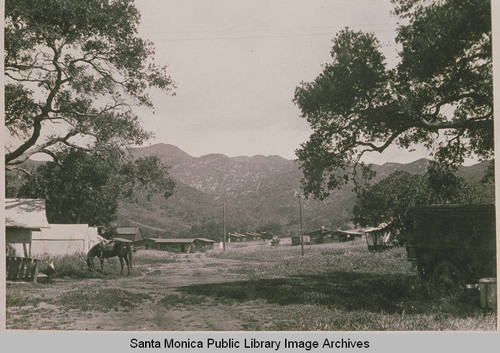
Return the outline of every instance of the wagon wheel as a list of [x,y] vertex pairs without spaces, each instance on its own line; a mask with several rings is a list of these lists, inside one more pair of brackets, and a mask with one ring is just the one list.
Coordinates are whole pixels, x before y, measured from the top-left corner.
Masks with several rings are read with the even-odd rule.
[[439,289],[449,290],[459,288],[463,281],[463,273],[461,269],[456,265],[448,261],[442,261],[433,269],[431,280],[435,287]]

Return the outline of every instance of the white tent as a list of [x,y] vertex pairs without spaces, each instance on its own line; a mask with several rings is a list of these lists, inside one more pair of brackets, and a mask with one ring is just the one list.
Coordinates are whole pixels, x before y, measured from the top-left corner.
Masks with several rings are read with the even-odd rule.
[[31,256],[38,256],[44,254],[55,256],[58,255],[69,255],[80,252],[85,253],[93,246],[104,238],[98,235],[98,231],[96,227],[90,227],[85,224],[50,224],[50,228],[42,229],[39,231],[33,231],[32,236]]

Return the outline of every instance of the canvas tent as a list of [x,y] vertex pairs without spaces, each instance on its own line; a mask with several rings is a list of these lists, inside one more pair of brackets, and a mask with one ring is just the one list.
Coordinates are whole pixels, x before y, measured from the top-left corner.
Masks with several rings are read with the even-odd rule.
[[370,227],[363,230],[366,236],[367,245],[369,250],[383,250],[393,246],[397,243],[393,233],[391,230],[391,224],[383,223],[376,227]]
[[87,253],[91,247],[104,239],[98,235],[98,229],[95,227],[90,227],[85,224],[50,224],[50,228],[46,228],[39,231],[33,231],[32,238],[31,255],[36,256],[47,254],[54,256],[61,255],[71,255],[79,252],[83,253]]

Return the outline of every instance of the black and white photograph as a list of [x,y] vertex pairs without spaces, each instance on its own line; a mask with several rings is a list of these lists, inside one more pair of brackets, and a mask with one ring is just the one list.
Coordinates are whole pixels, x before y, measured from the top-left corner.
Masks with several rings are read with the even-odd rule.
[[[4,254],[5,331],[138,332],[436,332],[497,332],[497,239],[495,198],[492,0],[4,0],[3,54],[4,130]],[[307,349],[295,341],[280,349]],[[136,340],[131,348],[151,348]]]

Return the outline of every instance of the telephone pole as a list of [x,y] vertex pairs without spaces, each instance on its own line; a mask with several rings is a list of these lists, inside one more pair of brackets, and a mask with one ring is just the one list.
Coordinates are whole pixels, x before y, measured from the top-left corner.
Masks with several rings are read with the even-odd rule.
[[301,248],[301,252],[302,258],[304,255],[304,248],[303,235],[303,231],[302,214],[301,197],[300,193],[298,193],[299,205],[299,214],[300,234]]
[[225,203],[222,203],[223,211],[223,250],[225,253],[226,237],[226,226],[225,209]]

